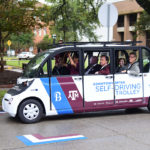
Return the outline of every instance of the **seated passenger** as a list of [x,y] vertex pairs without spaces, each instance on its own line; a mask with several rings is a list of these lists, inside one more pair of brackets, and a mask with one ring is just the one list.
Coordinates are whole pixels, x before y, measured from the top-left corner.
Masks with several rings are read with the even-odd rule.
[[127,69],[122,71],[122,73],[127,73],[133,75],[138,75],[140,73],[139,64],[136,60],[137,58],[136,53],[132,52],[129,54],[129,64],[127,65]]
[[100,59],[100,67],[101,65],[99,72],[98,70],[95,74],[107,75],[110,74],[110,68],[109,63],[108,65],[109,60],[108,56],[104,55],[102,55]]
[[70,75],[74,75],[79,74],[79,57],[77,53],[74,53],[73,59],[71,56],[71,53],[68,53],[68,56],[70,61],[70,65],[68,65],[68,69],[70,70]]
[[121,73],[122,71],[127,69],[127,66],[125,64],[125,59],[124,58],[120,58],[119,61],[119,65],[116,69],[116,73]]
[[90,64],[85,70],[85,75],[90,74],[95,74],[95,72],[99,70],[100,66],[98,63],[98,57],[94,56],[93,55],[90,59]]
[[67,58],[64,54],[62,55],[58,55],[60,56],[55,58],[57,58],[57,62],[52,72],[53,75],[69,75],[70,73],[69,69],[67,67],[66,60],[67,62]]

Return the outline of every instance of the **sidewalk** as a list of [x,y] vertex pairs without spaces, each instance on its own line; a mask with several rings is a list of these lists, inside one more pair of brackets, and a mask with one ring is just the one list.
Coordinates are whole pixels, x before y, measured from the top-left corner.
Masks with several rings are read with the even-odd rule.
[[22,69],[16,68],[12,66],[5,66],[5,68],[4,66],[5,70],[14,71],[15,72],[22,73],[23,72]]

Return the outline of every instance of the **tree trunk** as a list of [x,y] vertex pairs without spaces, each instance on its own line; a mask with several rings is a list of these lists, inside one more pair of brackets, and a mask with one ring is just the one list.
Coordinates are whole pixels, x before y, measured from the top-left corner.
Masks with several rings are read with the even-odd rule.
[[0,71],[4,71],[3,57],[4,53],[4,40],[2,38],[2,32],[0,32]]
[[64,31],[64,42],[66,42],[66,31],[64,29],[63,33]]

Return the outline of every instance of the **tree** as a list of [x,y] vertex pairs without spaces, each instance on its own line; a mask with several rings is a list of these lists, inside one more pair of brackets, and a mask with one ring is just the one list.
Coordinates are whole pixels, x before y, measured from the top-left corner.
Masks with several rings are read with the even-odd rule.
[[[3,61],[4,45],[5,42],[11,34],[15,34],[25,32],[23,33],[31,31],[36,26],[42,27],[41,26],[44,24],[40,22],[38,18],[42,19],[43,15],[39,10],[37,6],[36,6],[38,2],[37,0],[0,0],[0,54],[1,62]],[[2,69],[3,71],[3,67],[2,65]]]
[[136,0],[139,5],[147,12],[150,14],[150,9],[149,8],[150,4],[150,0]]
[[135,26],[136,27],[136,31],[137,31],[139,32],[135,32],[138,33],[137,36],[142,34],[145,33],[146,30],[148,32],[150,29],[150,9],[149,8],[150,4],[150,0],[136,0],[137,2],[145,11],[142,11],[144,12],[140,15],[140,19],[139,17]]
[[146,30],[150,30],[150,15],[146,12],[144,11],[140,16],[140,17],[137,22],[135,26],[136,28],[136,32],[137,30],[139,34],[143,34]]
[[92,0],[46,0],[46,1],[51,3],[50,8],[50,21],[52,22],[50,26],[50,28],[52,35],[54,32],[57,36],[57,39],[63,39],[63,41],[78,41],[80,37],[86,36],[91,41],[97,40],[97,36],[95,35],[94,31],[99,23],[98,19],[97,14],[99,8],[102,3],[102,0],[96,0],[98,1]]
[[11,48],[16,50],[25,49],[30,47],[33,46],[34,42],[33,43],[34,38],[34,34],[31,32],[27,33],[22,33],[16,34],[18,35],[12,34],[10,37],[10,39],[12,42]]

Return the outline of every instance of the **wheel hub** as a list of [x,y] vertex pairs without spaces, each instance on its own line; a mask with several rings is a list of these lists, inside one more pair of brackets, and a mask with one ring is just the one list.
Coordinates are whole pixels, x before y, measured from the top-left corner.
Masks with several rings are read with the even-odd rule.
[[38,117],[39,113],[39,109],[37,105],[32,103],[28,104],[24,107],[23,112],[24,117],[29,120],[32,120]]

